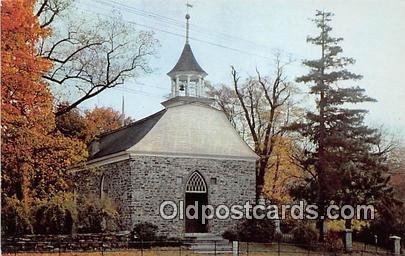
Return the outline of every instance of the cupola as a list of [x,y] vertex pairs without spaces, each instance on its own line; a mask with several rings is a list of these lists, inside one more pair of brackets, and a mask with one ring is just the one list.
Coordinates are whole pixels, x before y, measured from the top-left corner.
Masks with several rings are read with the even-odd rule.
[[171,91],[170,98],[181,96],[194,97],[199,98],[205,96],[205,82],[204,78],[208,75],[201,67],[198,63],[192,51],[191,47],[189,43],[189,25],[190,15],[188,14],[185,16],[186,20],[186,40],[185,45],[179,59],[176,64],[172,69],[172,70],[166,74],[171,78]]

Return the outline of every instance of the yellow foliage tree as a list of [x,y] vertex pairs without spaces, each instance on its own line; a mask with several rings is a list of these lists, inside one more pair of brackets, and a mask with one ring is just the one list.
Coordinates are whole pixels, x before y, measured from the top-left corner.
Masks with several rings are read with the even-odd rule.
[[302,179],[302,173],[299,168],[291,159],[293,152],[294,144],[290,138],[284,137],[276,139],[275,147],[271,158],[269,162],[268,169],[265,177],[264,194],[269,198],[275,203],[286,203],[291,202],[291,198],[289,194],[289,189],[291,185],[298,179]]

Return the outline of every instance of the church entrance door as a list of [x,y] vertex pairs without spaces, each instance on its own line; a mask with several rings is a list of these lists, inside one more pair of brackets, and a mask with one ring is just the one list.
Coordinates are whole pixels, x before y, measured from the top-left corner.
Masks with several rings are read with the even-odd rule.
[[[190,177],[186,185],[185,198],[185,210],[189,206],[194,205],[190,209],[190,218],[188,218],[186,213],[185,220],[185,229],[186,233],[203,233],[208,232],[207,220],[203,224],[202,217],[202,205],[208,205],[208,198],[207,187],[205,182],[202,176],[198,172],[194,172]],[[197,213],[194,212],[197,211]]]

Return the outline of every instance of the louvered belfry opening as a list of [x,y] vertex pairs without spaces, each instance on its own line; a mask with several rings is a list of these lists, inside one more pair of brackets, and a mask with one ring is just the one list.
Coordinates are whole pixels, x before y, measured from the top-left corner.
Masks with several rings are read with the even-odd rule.
[[198,172],[194,172],[190,177],[186,185],[186,193],[207,193],[207,189],[206,184],[202,176]]

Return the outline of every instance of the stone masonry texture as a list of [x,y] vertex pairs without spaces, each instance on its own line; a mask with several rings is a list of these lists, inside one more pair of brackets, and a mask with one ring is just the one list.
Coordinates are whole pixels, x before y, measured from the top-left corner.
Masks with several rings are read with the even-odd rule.
[[[158,226],[160,235],[165,235],[173,237],[183,237],[185,230],[185,220],[181,220],[177,217],[173,220],[164,220],[159,213],[159,206],[163,201],[171,200],[177,203],[181,200],[185,201],[185,188],[188,178],[193,172],[198,171],[203,177],[208,187],[208,204],[215,205],[225,204],[229,207],[235,204],[243,204],[247,201],[254,202],[255,194],[255,162],[230,159],[214,159],[164,156],[135,156],[130,159],[76,172],[75,179],[78,185],[76,191],[79,196],[85,196],[90,193],[101,195],[101,183],[103,183],[103,191],[114,201],[118,204],[121,210],[123,229],[131,230],[134,225],[141,222],[148,222]],[[235,220],[226,219],[226,220],[213,219],[208,222],[208,231],[219,235],[236,224]]]

